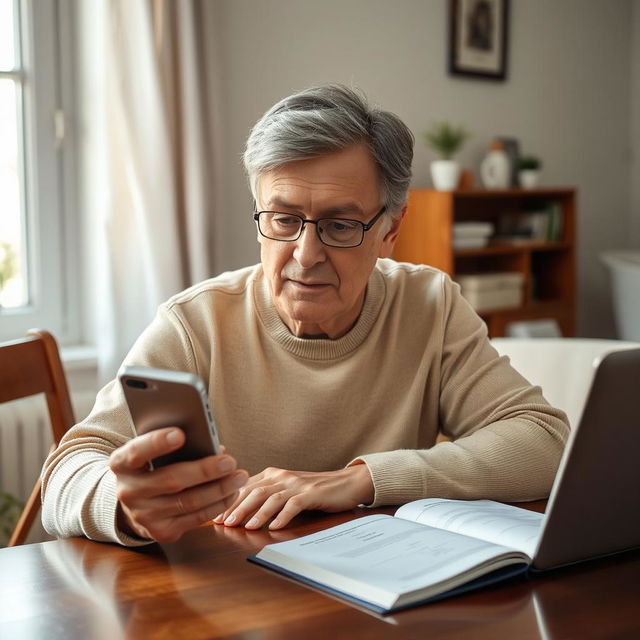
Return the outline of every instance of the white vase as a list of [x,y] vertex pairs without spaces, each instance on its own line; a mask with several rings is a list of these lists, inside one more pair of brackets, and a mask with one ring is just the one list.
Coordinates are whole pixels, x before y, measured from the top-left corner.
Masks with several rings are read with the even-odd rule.
[[536,169],[525,169],[518,172],[518,180],[519,184],[522,188],[529,189],[535,188],[538,184],[540,171]]
[[482,161],[480,167],[480,173],[483,184],[486,188],[506,188],[510,186],[511,170],[510,160],[506,152],[502,149],[495,148],[490,150]]
[[437,160],[432,162],[430,166],[433,185],[436,190],[447,191],[455,190],[458,186],[460,175],[460,166],[457,161],[451,160]]

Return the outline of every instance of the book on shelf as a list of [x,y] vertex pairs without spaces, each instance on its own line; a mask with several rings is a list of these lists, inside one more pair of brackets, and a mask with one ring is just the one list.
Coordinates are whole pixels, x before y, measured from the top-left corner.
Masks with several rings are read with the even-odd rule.
[[532,560],[543,522],[543,514],[488,500],[466,501],[442,499],[423,499],[403,505],[392,516],[384,514],[365,516],[307,536],[266,546],[249,560],[379,613],[386,613],[471,590],[526,572]]
[[452,235],[452,243],[454,249],[473,249],[486,247],[489,241],[489,237],[494,233],[494,225],[490,222],[468,222],[460,222],[453,224]]
[[555,242],[561,241],[563,230],[563,212],[559,202],[550,202],[541,207],[532,210],[506,213],[499,220],[497,235],[492,238],[492,242],[497,243]]
[[452,244],[454,250],[467,250],[485,248],[489,243],[489,238],[481,236],[477,237],[455,237],[454,235]]
[[563,235],[563,212],[558,202],[550,203],[548,208],[549,218],[547,236],[547,240],[550,242],[556,242],[561,240]]

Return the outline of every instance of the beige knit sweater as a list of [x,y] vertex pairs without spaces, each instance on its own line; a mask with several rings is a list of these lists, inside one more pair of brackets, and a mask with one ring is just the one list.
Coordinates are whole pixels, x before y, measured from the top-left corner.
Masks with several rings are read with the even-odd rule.
[[[221,439],[241,467],[254,474],[269,466],[305,471],[339,469],[358,457],[367,463],[375,485],[375,505],[398,504],[423,497],[488,498],[514,502],[547,496],[569,431],[564,413],[547,405],[538,388],[530,386],[488,342],[485,325],[459,293],[459,288],[445,274],[433,268],[380,260],[369,281],[365,303],[356,325],[338,340],[297,338],[291,334],[276,312],[260,265],[223,274],[178,294],[160,307],[156,317],[132,348],[125,363],[195,372],[209,389],[209,398]],[[113,381],[101,390],[91,414],[66,435],[43,469],[43,521],[47,530],[59,536],[84,535],[92,539],[136,543],[116,529],[115,478],[107,466],[108,455],[132,436],[132,426],[119,384]],[[453,440],[435,444],[439,431]]]

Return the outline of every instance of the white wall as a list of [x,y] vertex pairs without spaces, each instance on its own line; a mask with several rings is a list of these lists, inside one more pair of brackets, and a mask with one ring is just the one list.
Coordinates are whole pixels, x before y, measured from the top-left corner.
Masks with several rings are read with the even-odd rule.
[[640,0],[635,0],[632,4],[632,15],[631,24],[632,34],[630,79],[631,77],[631,125],[632,159],[630,171],[631,190],[630,225],[630,247],[640,248]]
[[[422,143],[421,132],[435,120],[446,118],[466,125],[474,134],[459,158],[474,171],[494,135],[515,135],[524,150],[541,156],[544,162],[543,182],[547,185],[575,185],[579,193],[579,333],[592,336],[614,335],[606,273],[596,257],[600,249],[627,245],[630,228],[631,26],[632,0],[511,0],[509,80],[497,83],[449,76],[446,71],[447,39],[446,0],[218,0],[217,31],[225,92],[226,220],[216,250],[220,270],[242,266],[259,259],[250,213],[251,204],[239,161],[250,126],[272,103],[292,92],[315,83],[334,82],[352,83],[363,89],[373,102],[400,115],[417,136],[413,186],[428,186],[428,165],[432,157]],[[640,66],[635,48],[635,79]],[[640,33],[636,8],[635,33]],[[636,79],[634,89],[636,99],[640,88]]]

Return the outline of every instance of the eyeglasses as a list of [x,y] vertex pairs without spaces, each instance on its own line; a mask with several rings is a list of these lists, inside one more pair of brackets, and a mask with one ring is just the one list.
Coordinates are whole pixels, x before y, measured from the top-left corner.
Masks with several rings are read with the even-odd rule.
[[306,224],[315,224],[317,235],[321,242],[327,246],[341,248],[353,248],[361,245],[364,239],[364,234],[371,229],[387,209],[384,205],[377,214],[367,223],[356,220],[337,218],[322,218],[315,220],[308,219],[296,214],[271,211],[254,212],[253,218],[257,223],[258,229],[261,235],[269,239],[286,242],[292,242],[299,239]]

